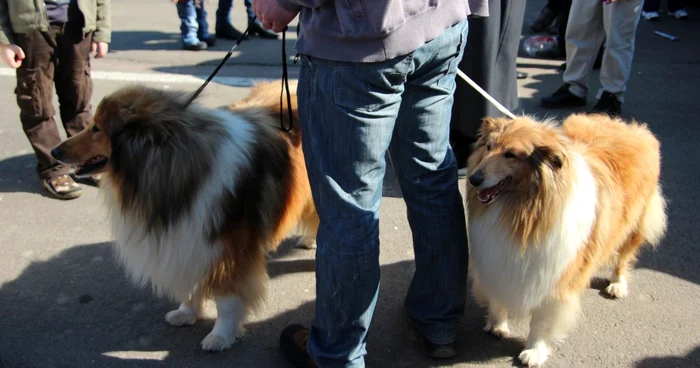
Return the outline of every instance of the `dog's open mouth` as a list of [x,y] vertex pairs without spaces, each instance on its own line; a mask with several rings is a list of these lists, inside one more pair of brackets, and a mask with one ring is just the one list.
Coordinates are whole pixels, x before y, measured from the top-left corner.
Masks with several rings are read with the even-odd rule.
[[78,175],[85,175],[103,167],[107,164],[108,160],[106,156],[99,155],[92,158],[81,165],[77,168],[75,174]]
[[501,191],[510,181],[511,177],[508,176],[497,184],[489,188],[482,189],[477,192],[479,201],[485,204],[492,202],[499,195]]

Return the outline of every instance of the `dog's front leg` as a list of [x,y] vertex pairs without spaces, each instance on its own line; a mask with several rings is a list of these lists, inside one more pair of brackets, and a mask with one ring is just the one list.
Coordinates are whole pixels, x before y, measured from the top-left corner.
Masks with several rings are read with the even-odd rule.
[[197,320],[202,307],[203,299],[202,293],[198,290],[195,290],[189,297],[182,301],[178,309],[168,312],[165,316],[166,321],[170,324],[174,326],[193,325]]
[[578,297],[572,296],[562,300],[551,300],[546,302],[532,312],[532,316],[528,338],[526,347],[519,356],[520,361],[530,367],[541,367],[547,359],[550,351],[548,344],[555,341],[562,340],[570,329],[574,324],[579,311],[579,302]]
[[495,336],[499,338],[504,338],[509,336],[510,332],[508,326],[507,320],[508,316],[508,310],[503,306],[499,303],[494,301],[489,301],[488,311],[489,309],[488,321],[484,329],[485,331],[489,332]]
[[235,295],[230,295],[226,296],[214,296],[217,310],[217,318],[214,326],[212,330],[203,340],[201,344],[204,350],[213,351],[221,351],[227,349],[232,346],[243,331],[241,326],[245,319],[247,309],[241,298]]

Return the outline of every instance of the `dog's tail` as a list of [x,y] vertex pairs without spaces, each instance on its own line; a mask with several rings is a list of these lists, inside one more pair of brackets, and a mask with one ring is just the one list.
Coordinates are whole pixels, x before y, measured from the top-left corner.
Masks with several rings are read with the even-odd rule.
[[640,227],[641,233],[645,240],[654,247],[658,245],[665,235],[667,227],[667,204],[662,192],[661,187],[659,184],[656,190],[650,199],[645,210]]

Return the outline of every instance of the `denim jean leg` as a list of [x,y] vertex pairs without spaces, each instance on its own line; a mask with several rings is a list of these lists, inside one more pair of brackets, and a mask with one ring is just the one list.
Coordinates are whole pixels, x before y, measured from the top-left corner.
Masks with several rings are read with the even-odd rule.
[[420,334],[433,343],[444,344],[454,340],[460,319],[463,315],[466,301],[468,249],[464,208],[458,185],[456,160],[449,144],[449,130],[455,85],[455,74],[465,46],[468,26],[465,21],[448,30],[413,53],[415,70],[409,74],[390,150],[407,208],[409,224],[412,230],[416,269],[405,300],[405,306],[410,319]]
[[233,0],[218,0],[218,6],[216,12],[216,27],[218,28],[230,23],[230,18],[231,12],[233,5]]
[[199,40],[203,40],[209,38],[210,36],[208,29],[209,26],[207,20],[207,12],[205,8],[205,1],[201,1],[199,7],[196,8],[197,19],[198,25],[198,36]]
[[197,10],[196,12],[194,1],[192,0],[185,2],[178,2],[176,5],[181,24],[180,28],[181,32],[182,43],[191,45],[199,42],[197,35],[199,27],[197,17]]
[[401,84],[395,84],[383,76],[392,74],[396,66],[391,63],[359,64],[334,62],[327,60],[303,58],[298,93],[300,119],[303,132],[303,148],[315,203],[321,220],[317,236],[316,271],[316,296],[315,313],[308,342],[308,351],[313,360],[321,367],[363,367],[366,353],[366,340],[377,298],[380,280],[378,223],[383,181],[386,166],[385,153],[388,148],[400,103]]

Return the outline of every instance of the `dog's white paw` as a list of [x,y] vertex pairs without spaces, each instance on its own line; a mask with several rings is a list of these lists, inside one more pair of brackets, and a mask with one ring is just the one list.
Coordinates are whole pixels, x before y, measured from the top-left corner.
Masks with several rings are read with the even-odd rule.
[[528,367],[542,367],[547,359],[549,354],[548,347],[544,344],[541,343],[534,345],[534,347],[523,350],[519,356],[520,361]]
[[628,296],[628,286],[627,282],[623,276],[618,278],[613,278],[608,286],[605,290],[606,293],[611,296],[617,298],[623,298]]
[[190,311],[179,309],[166,313],[165,318],[167,322],[171,325],[175,326],[192,325],[197,321],[197,317],[194,311]]
[[504,338],[509,336],[510,334],[510,330],[509,330],[507,322],[504,322],[496,324],[491,324],[490,322],[485,326],[484,330],[490,333],[496,337],[499,338]]
[[225,350],[231,347],[236,341],[235,337],[226,338],[210,333],[202,340],[201,345],[203,350],[216,352]]

